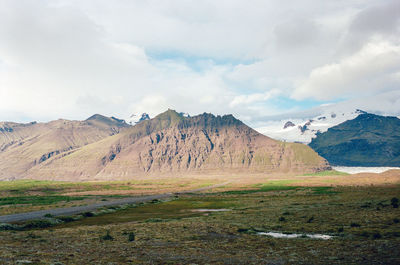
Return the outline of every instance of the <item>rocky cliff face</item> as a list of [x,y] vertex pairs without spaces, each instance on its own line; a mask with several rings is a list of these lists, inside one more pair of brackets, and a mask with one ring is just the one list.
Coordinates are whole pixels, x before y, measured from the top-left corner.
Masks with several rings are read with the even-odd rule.
[[186,117],[172,110],[168,110],[153,119],[142,122],[120,133],[91,144],[86,145],[66,156],[56,155],[37,166],[30,169],[26,175],[37,178],[56,179],[90,179],[101,178],[105,179],[126,178],[142,175],[167,174],[188,174],[205,172],[226,173],[230,172],[239,173],[264,172],[311,172],[328,169],[326,161],[305,145],[293,143],[285,143],[274,140],[258,133],[230,115],[222,116],[216,116],[209,114],[204,114],[192,117]]

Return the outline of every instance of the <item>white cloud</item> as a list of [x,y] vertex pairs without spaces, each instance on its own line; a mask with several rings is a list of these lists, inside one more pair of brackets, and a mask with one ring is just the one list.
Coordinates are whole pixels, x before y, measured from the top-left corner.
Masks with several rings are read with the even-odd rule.
[[[312,0],[282,2],[277,0],[227,1],[167,1],[49,0],[0,0],[0,120],[54,119],[59,117],[81,119],[96,113],[127,118],[133,112],[149,112],[154,115],[169,107],[192,114],[211,112],[218,114],[231,113],[248,121],[255,120],[266,113],[275,114],[289,108],[270,103],[277,97],[289,97],[294,92],[295,98],[334,99],[341,98],[350,99],[361,91],[361,84],[373,96],[395,87],[399,82],[398,56],[399,28],[395,1],[382,3],[378,0],[329,2]],[[300,87],[297,80],[304,80]]]
[[320,29],[316,23],[316,22],[309,19],[303,18],[296,18],[291,20],[283,22],[282,24],[278,24],[274,29],[274,33],[276,40],[276,44],[278,48],[282,49],[299,49],[304,48],[304,46],[314,45],[320,34],[321,34]]
[[235,96],[231,102],[230,103],[230,107],[235,107],[239,105],[246,105],[255,103],[260,102],[264,102],[271,98],[280,94],[280,90],[274,89],[263,93],[256,93],[248,95],[243,95]]
[[355,95],[359,93],[374,93],[388,89],[393,89],[393,86],[399,86],[400,84],[390,76],[400,71],[400,45],[396,45],[383,41],[377,41],[369,43],[356,53],[343,59],[337,63],[329,64],[317,68],[311,71],[309,78],[304,81],[293,93],[293,97],[299,99],[310,97],[322,100],[330,100],[339,97]]

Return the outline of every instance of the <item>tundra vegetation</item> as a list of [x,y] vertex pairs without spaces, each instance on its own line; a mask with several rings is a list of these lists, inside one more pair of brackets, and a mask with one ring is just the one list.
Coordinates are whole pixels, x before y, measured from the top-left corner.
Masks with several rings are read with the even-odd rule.
[[[333,172],[325,172],[320,174],[287,177],[277,176],[251,176],[247,179],[232,177],[232,182],[225,186],[198,193],[176,194],[164,200],[157,200],[138,204],[103,208],[73,216],[45,216],[40,220],[33,220],[20,224],[0,225],[0,264],[15,264],[21,261],[29,261],[33,264],[216,264],[354,264],[400,264],[400,211],[398,204],[400,193],[400,177],[397,171],[390,177],[379,177],[380,183],[360,175],[354,175],[359,184],[346,183],[346,178],[353,177]],[[203,181],[183,178],[179,183],[186,183],[184,187],[178,187],[173,179],[156,180],[152,182],[144,180],[127,182],[79,183],[22,181],[18,182],[0,182],[2,214],[43,208],[53,208],[113,199],[115,195],[124,196],[138,195],[136,188],[148,185],[147,193],[170,189],[172,184],[180,191],[226,181],[226,178]],[[274,238],[263,234],[270,232],[305,235],[298,238]],[[331,239],[313,239],[306,235],[330,235]],[[28,203],[22,198],[29,196],[37,198]],[[26,225],[21,229],[11,229],[18,226]],[[92,190],[100,192],[90,196]],[[120,194],[120,190],[133,192]]]

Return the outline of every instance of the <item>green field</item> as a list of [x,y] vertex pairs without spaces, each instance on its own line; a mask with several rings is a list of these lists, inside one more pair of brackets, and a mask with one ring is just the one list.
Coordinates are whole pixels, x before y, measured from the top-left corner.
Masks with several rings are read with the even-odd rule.
[[218,180],[198,179],[163,179],[150,179],[122,181],[84,182],[47,181],[33,180],[0,181],[0,215],[10,214],[64,207],[87,205],[106,200],[116,199],[121,197],[134,196],[190,190],[210,186],[218,182]]
[[82,200],[86,197],[61,196],[14,196],[12,197],[4,197],[0,198],[0,206],[9,205],[19,205],[23,204],[34,205],[46,205],[61,202],[67,202],[77,200]]
[[333,176],[331,175],[340,176],[347,176],[351,174],[349,174],[344,172],[340,172],[335,170],[331,170],[327,171],[323,171],[315,173],[304,174],[303,176]]

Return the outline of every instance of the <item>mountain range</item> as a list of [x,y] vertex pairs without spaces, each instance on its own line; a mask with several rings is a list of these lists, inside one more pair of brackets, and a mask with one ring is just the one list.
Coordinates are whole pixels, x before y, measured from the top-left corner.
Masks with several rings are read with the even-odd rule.
[[132,126],[121,120],[113,117],[109,118],[96,114],[84,121],[57,120],[46,123],[33,123],[23,124],[7,122],[0,123],[0,179],[32,178],[36,179],[75,180],[114,179],[130,178],[141,175],[169,175],[209,173],[221,174],[234,173],[239,174],[280,172],[309,173],[329,169],[329,164],[308,146],[297,143],[286,143],[272,139],[259,133],[230,115],[216,116],[206,113],[191,117],[173,110],[169,110],[151,119],[146,118]]

